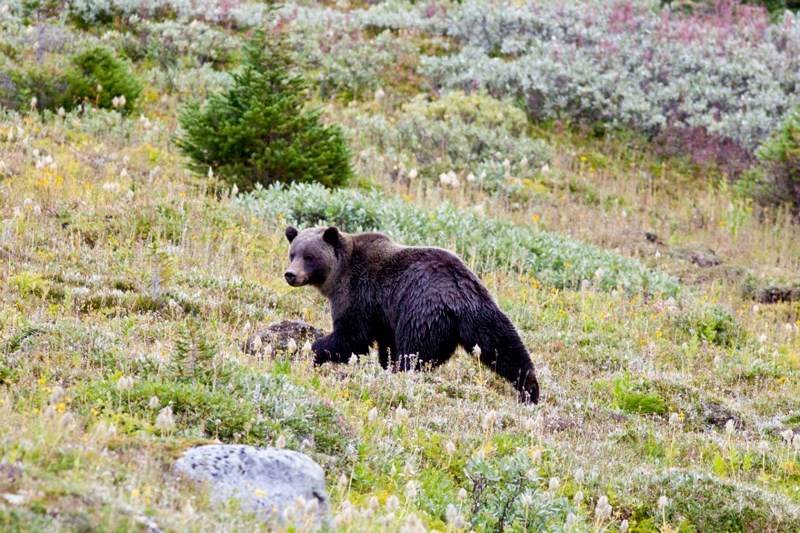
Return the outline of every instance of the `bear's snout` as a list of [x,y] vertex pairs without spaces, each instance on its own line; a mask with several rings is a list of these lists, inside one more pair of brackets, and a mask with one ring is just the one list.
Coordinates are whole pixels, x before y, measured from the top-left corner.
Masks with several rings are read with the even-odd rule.
[[297,276],[292,272],[291,271],[287,271],[284,276],[288,284],[293,285],[295,285],[297,280]]

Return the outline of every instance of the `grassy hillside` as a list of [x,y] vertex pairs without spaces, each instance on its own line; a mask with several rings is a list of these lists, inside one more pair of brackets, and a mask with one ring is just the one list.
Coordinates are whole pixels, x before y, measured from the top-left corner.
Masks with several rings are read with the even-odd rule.
[[[575,3],[563,8],[502,2],[490,9],[482,3],[290,4],[273,11],[257,2],[108,2],[13,2],[0,10],[0,531],[250,531],[260,524],[235,506],[211,507],[207,491],[174,481],[169,467],[185,447],[212,442],[281,446],[306,452],[326,469],[336,531],[523,531],[800,531],[800,306],[797,301],[763,303],[764,289],[800,287],[800,228],[787,208],[760,207],[746,192],[748,170],[724,165],[737,153],[750,171],[757,166],[754,151],[795,101],[787,80],[800,66],[779,59],[793,50],[797,22],[792,14],[774,22],[754,16],[666,15],[651,4]],[[378,228],[409,244],[429,244],[456,249],[481,277],[520,331],[536,365],[543,398],[538,406],[520,406],[511,387],[463,352],[433,374],[384,373],[371,353],[349,365],[313,369],[307,353],[250,357],[240,349],[245,338],[275,320],[300,319],[330,330],[329,308],[312,289],[291,289],[283,280],[288,248],[282,229],[288,224],[330,223],[352,230]],[[285,46],[312,85],[307,97],[349,138],[356,178],[350,188],[332,192],[313,186],[283,186],[237,194],[216,174],[193,175],[173,142],[182,105],[229,86],[244,43],[254,26],[283,34]],[[635,108],[622,87],[609,108],[601,96],[572,105],[568,95],[612,88],[585,65],[592,52],[652,45],[648,28],[690,40],[699,57],[715,42],[725,49],[707,83],[720,87],[760,64],[751,85],[770,97],[750,99],[747,117],[715,100],[664,122],[639,120],[670,109],[667,95]],[[114,52],[142,85],[137,100],[100,108],[46,108],[64,89],[41,82],[67,79],[75,56],[98,45]],[[547,66],[555,54],[542,35],[574,48],[569,81]],[[491,71],[496,61],[524,69],[533,53],[549,77],[534,87],[525,73]],[[708,131],[701,151],[696,130],[668,154],[665,139],[700,124]],[[453,66],[471,53],[480,56],[468,81]],[[634,59],[617,57],[603,66],[607,78]],[[587,24],[594,29],[578,41],[571,31]],[[598,38],[609,27],[613,43]]]

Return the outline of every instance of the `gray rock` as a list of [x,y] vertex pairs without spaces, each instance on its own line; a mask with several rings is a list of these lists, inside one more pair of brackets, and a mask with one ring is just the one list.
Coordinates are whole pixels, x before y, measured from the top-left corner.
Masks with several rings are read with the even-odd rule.
[[[290,339],[294,340],[298,349],[307,341],[311,343],[325,335],[324,331],[305,322],[297,321],[283,320],[283,321],[272,323],[264,330],[250,336],[242,347],[247,354],[260,355],[268,345],[275,351],[286,351]],[[257,338],[261,342],[256,342]]]
[[209,483],[213,502],[223,503],[235,497],[245,510],[254,512],[265,521],[282,525],[292,522],[299,527],[318,526],[328,520],[330,511],[323,469],[305,454],[289,450],[238,445],[208,445],[187,449],[174,465],[173,470],[177,475],[194,481]]

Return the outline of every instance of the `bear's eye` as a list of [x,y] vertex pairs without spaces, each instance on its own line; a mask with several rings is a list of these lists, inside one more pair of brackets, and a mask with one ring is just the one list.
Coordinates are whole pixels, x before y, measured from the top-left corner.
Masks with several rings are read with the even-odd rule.
[[308,254],[304,256],[304,260],[310,262],[314,260],[314,258],[312,255]]

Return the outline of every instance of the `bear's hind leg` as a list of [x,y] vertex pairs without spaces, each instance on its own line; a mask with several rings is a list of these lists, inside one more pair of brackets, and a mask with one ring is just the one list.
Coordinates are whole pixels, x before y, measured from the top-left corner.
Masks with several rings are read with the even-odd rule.
[[529,354],[518,334],[508,318],[499,309],[495,311],[489,311],[484,314],[475,322],[470,321],[462,324],[462,333],[461,344],[468,352],[473,352],[476,345],[480,348],[480,361],[511,383],[519,393],[519,400],[524,403],[538,403],[539,395],[539,387],[535,374],[534,367]]

